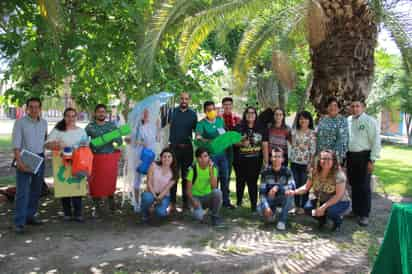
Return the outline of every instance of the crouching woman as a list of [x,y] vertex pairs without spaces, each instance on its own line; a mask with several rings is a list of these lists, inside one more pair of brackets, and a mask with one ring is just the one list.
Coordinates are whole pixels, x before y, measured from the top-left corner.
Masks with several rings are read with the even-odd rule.
[[170,190],[177,180],[178,176],[177,166],[175,158],[172,151],[167,148],[161,152],[159,161],[152,163],[149,169],[147,177],[147,191],[143,192],[141,196],[141,206],[144,222],[148,221],[150,215],[155,214],[159,218],[165,218],[168,214],[167,209],[170,203]]
[[343,216],[350,206],[350,199],[346,189],[346,177],[342,170],[340,169],[336,154],[330,150],[322,150],[319,155],[316,164],[312,174],[308,179],[305,185],[295,190],[291,190],[286,193],[286,195],[301,195],[309,192],[309,199],[304,207],[306,214],[310,214],[318,220],[320,228],[324,226],[328,218],[333,221],[333,231],[339,231],[343,221]]

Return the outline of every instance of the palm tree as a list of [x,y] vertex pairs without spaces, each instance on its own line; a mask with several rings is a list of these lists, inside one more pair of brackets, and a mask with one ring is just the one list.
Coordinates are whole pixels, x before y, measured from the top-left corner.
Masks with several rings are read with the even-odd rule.
[[[395,7],[404,0],[336,0],[278,1],[277,11],[271,17],[265,14],[268,1],[262,0],[228,0],[216,5],[208,6],[204,9],[186,17],[180,31],[180,45],[179,56],[182,69],[186,69],[197,49],[210,33],[226,21],[241,20],[247,20],[250,24],[240,44],[237,58],[233,71],[239,87],[244,86],[248,69],[254,66],[259,52],[267,43],[276,43],[282,40],[276,34],[281,34],[288,39],[292,33],[301,31],[306,34],[309,46],[313,73],[313,79],[309,88],[310,99],[318,112],[322,112],[324,102],[328,96],[335,95],[345,107],[353,98],[366,98],[370,92],[374,71],[374,51],[376,47],[378,30],[382,26],[387,28],[400,48],[406,63],[411,64],[411,34],[407,19],[408,15],[402,14]],[[157,33],[161,38],[162,28],[154,27],[151,33]],[[148,35],[145,43],[155,47],[157,43],[151,43],[152,39]],[[278,78],[286,88],[287,83],[277,71]],[[153,17],[153,27],[160,18]],[[274,68],[283,66],[273,64]],[[274,47],[277,51],[282,49]]]

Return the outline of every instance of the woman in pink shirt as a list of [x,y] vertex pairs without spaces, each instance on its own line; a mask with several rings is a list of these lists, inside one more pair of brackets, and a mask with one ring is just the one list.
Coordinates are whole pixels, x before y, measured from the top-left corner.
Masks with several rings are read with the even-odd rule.
[[170,190],[176,182],[178,177],[178,173],[175,158],[172,151],[168,147],[161,152],[159,161],[153,163],[149,169],[147,177],[147,190],[141,194],[141,208],[143,216],[143,220],[145,223],[153,212],[158,217],[162,218],[167,216],[167,209],[170,203]]

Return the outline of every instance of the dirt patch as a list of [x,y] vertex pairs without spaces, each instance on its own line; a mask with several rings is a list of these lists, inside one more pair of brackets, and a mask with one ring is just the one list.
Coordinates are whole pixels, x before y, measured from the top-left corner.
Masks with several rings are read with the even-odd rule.
[[[30,272],[45,273],[112,273],[116,271],[151,273],[365,273],[370,271],[370,259],[377,251],[377,237],[382,237],[392,201],[376,194],[373,201],[373,213],[370,226],[366,229],[358,227],[352,219],[345,220],[343,231],[339,236],[326,231],[318,232],[312,219],[305,216],[291,216],[287,233],[276,232],[273,225],[262,225],[259,217],[246,214],[240,209],[233,211],[223,211],[227,229],[215,229],[210,226],[196,223],[189,215],[178,214],[165,223],[154,225],[145,225],[140,222],[140,218],[128,208],[117,210],[113,215],[107,211],[101,219],[87,218],[84,224],[63,221],[60,202],[50,197],[43,198],[40,209],[40,218],[46,222],[44,226],[30,227],[24,235],[16,235],[12,229],[12,204],[7,204],[0,208],[0,268],[2,273],[26,273]],[[85,216],[91,216],[91,200],[85,199]]]

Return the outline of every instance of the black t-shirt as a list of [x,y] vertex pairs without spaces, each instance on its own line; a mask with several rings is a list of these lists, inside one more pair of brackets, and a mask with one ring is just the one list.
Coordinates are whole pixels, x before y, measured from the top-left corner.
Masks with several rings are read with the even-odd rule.
[[257,127],[249,128],[246,124],[241,123],[235,127],[235,130],[241,134],[242,136],[247,138],[249,142],[249,147],[242,146],[238,147],[238,154],[240,158],[261,157],[262,153],[262,142],[268,141],[268,137],[266,131],[261,129]]

